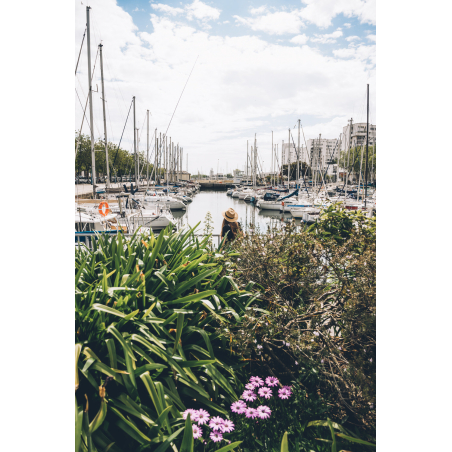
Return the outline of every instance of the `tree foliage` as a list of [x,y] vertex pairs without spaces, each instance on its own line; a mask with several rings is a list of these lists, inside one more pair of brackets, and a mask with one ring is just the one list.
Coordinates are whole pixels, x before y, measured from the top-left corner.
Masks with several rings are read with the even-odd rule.
[[[339,158],[339,166],[346,169],[349,173],[357,179],[361,168],[362,176],[364,179],[365,169],[366,147],[359,146],[350,149],[350,156],[348,151],[342,151]],[[376,171],[376,147],[372,146],[368,146],[368,175],[370,175],[373,167],[373,175]],[[361,166],[361,153],[363,157],[363,161]]]
[[[120,148],[116,144],[109,142],[108,147],[110,171],[110,176],[121,176],[130,174],[134,175],[135,170],[134,163],[134,157],[133,153]],[[87,135],[82,135],[81,137],[77,134],[75,138],[75,144],[78,145],[75,161],[75,171],[78,176],[84,170],[86,175],[91,172],[92,163],[91,150],[91,138]],[[96,175],[107,175],[105,148],[103,141],[99,140],[94,144],[95,154]],[[139,154],[139,166],[141,175],[146,176],[147,167],[146,166],[146,153],[142,150]],[[149,162],[149,175],[151,175],[153,170],[154,165]],[[163,169],[158,172],[163,176]]]

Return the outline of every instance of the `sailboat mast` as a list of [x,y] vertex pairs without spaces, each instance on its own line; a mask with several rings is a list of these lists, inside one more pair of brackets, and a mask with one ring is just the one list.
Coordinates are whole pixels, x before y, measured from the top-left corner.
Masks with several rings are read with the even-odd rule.
[[288,136],[288,171],[288,188],[290,191],[290,149],[291,145],[290,138],[290,127],[288,130],[289,135]]
[[154,185],[156,185],[157,176],[156,178],[157,155],[158,140],[157,131],[157,127],[155,130],[154,138],[155,136],[154,151],[154,166],[153,170],[154,176]]
[[[137,149],[137,182],[140,177],[140,169],[139,152],[139,147],[140,141],[139,128],[136,129]],[[138,184],[137,185],[138,187]]]
[[256,186],[256,178],[257,160],[257,146],[256,139],[256,135],[255,133],[254,148],[254,159],[253,172],[254,176],[253,183],[253,187],[255,190]]
[[247,151],[246,168],[246,181],[248,184],[248,173],[249,157],[249,142],[247,139]]
[[368,148],[369,128],[369,84],[367,84],[367,117],[366,138],[366,150],[365,171],[365,194],[364,203],[366,209],[367,201],[367,194],[368,164]]
[[146,159],[147,173],[146,171],[147,177],[147,190],[149,187],[149,146],[149,110],[147,110],[147,155]]
[[[345,196],[344,199],[346,200],[347,195],[348,181],[349,166],[351,149],[351,141],[353,122],[353,118],[351,118],[350,121],[349,132],[348,151],[347,159],[346,176],[345,192]],[[344,160],[345,162],[345,158],[344,156]]]
[[136,131],[136,115],[135,100],[135,96],[133,96],[133,125],[134,135],[133,133],[134,139],[134,146],[135,174],[135,181],[138,188],[138,183],[137,164],[137,160]]
[[109,163],[108,148],[107,131],[106,124],[105,101],[104,79],[103,74],[103,60],[102,49],[103,45],[99,44],[100,61],[101,77],[102,96],[103,110],[104,134],[105,151],[106,159],[106,173],[107,171],[106,188],[109,189],[110,187],[110,180]]
[[273,176],[274,160],[273,137],[273,130],[272,133],[272,139],[271,156],[271,178],[270,176],[271,185],[275,184],[274,183],[273,180]]
[[298,123],[298,140],[297,159],[297,171],[296,175],[297,179],[296,188],[299,188],[298,183],[299,185],[299,166],[300,144],[300,127],[301,121],[299,118]]
[[94,139],[94,131],[93,116],[92,93],[91,65],[90,39],[90,29],[89,10],[92,8],[88,6],[86,8],[87,30],[87,47],[88,65],[88,69],[89,97],[90,121],[91,143],[92,171],[93,198],[94,200],[96,197],[96,175],[95,162]]

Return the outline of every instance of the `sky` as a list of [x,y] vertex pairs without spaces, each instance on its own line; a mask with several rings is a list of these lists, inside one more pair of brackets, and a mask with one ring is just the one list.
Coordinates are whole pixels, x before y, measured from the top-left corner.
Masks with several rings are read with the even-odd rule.
[[[86,6],[90,5],[91,41],[91,55],[93,78],[94,137],[103,139],[103,121],[98,44],[102,45],[107,124],[107,139],[117,144],[121,138],[132,98],[136,96],[136,125],[140,137],[139,151],[147,148],[146,111],[150,111],[150,155],[153,151],[153,133],[166,133],[184,149],[183,167],[193,173],[201,172],[207,175],[211,168],[224,172],[237,168],[243,169],[246,161],[247,139],[250,147],[256,137],[259,156],[265,172],[270,170],[272,142],[277,145],[280,154],[282,140],[287,143],[290,129],[294,140],[298,140],[296,125],[299,118],[302,126],[301,142],[317,137],[337,139],[350,118],[355,122],[366,122],[366,89],[370,85],[370,122],[376,125],[376,0],[322,0],[250,1],[243,0],[191,1],[91,0],[75,0],[75,43],[74,62],[76,66],[86,25]],[[75,84],[75,130],[80,131],[88,89],[87,44],[85,39],[77,68]],[[133,122],[131,111],[120,147],[133,151]],[[89,126],[84,121],[82,132],[89,135]]]

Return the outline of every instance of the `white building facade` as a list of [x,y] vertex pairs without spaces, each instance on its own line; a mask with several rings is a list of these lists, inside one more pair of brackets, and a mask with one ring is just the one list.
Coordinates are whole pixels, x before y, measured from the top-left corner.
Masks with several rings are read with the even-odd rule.
[[[338,160],[341,148],[341,139],[328,139],[322,138],[320,134],[318,138],[306,140],[306,145],[302,145],[300,148],[300,162],[305,163],[314,170],[328,170],[327,174],[332,175],[337,171],[337,160]],[[296,149],[292,142],[290,145],[285,143],[282,149],[282,160],[284,165],[296,163],[297,159]]]
[[[348,149],[366,145],[367,123],[352,123],[350,127],[350,124],[349,124],[343,128],[342,146],[341,150],[344,151],[348,150]],[[376,125],[369,124],[369,146],[373,146],[376,142]]]
[[337,163],[339,158],[341,147],[341,139],[328,139],[322,138],[320,134],[318,138],[312,139],[308,139],[301,155],[304,156],[304,161],[311,167],[313,171],[327,171],[327,175],[334,175],[337,171]]

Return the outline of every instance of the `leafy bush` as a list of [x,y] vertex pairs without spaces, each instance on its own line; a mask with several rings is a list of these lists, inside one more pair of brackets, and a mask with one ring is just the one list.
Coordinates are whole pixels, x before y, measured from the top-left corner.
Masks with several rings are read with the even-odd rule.
[[191,229],[172,233],[167,230],[161,232],[158,237],[136,234],[127,242],[120,233],[116,238],[102,235],[95,241],[93,250],[82,249],[76,251],[75,265],[76,415],[76,450],[108,450],[112,452],[154,450],[162,452],[172,445],[174,451],[185,424],[181,416],[187,405],[206,408],[226,416],[229,404],[238,399],[236,391],[242,387],[237,375],[241,365],[237,357],[228,349],[226,338],[216,331],[217,325],[227,325],[237,322],[253,294],[247,290],[239,290],[231,277],[226,255],[209,251],[207,247],[208,237],[199,242]]
[[252,280],[260,290],[260,296],[251,302],[254,311],[245,314],[241,323],[222,326],[222,333],[231,335],[233,349],[248,361],[247,370],[250,374],[269,374],[279,378],[283,384],[299,387],[306,394],[305,402],[318,399],[322,402],[314,409],[327,414],[353,428],[357,428],[372,437],[375,429],[376,274],[376,244],[375,219],[368,219],[360,213],[345,211],[336,205],[329,208],[318,222],[306,229],[301,229],[293,223],[279,229],[271,229],[265,234],[251,233],[235,242],[234,247],[241,256],[231,256],[236,281],[242,288]]

